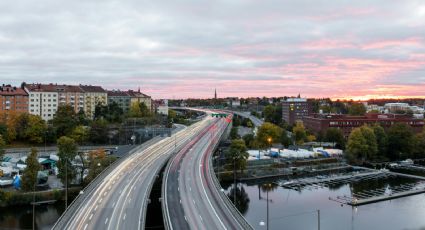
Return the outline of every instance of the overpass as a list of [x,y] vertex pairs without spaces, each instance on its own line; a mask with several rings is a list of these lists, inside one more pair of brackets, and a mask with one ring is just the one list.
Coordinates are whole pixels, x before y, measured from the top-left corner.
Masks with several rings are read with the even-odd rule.
[[145,144],[133,150],[129,156],[122,158],[115,164],[95,180],[78,196],[53,227],[55,229],[144,229],[147,205],[150,192],[154,182],[160,170],[166,163],[172,154],[185,146],[194,138],[207,127],[208,121],[202,120],[202,121],[175,133],[170,137],[157,137]]
[[258,127],[260,126],[265,122],[255,116],[251,115],[250,112],[246,112],[232,111],[228,111],[238,116],[250,119],[253,123],[255,127]]
[[217,179],[213,171],[211,160],[211,156],[215,148],[218,144],[223,134],[230,125],[229,120],[224,118],[213,118],[208,116],[205,120],[208,121],[208,127],[198,136],[184,148],[175,155],[168,165],[164,174],[162,192],[163,202],[162,202],[164,221],[166,229],[253,229],[251,227],[222,191]]

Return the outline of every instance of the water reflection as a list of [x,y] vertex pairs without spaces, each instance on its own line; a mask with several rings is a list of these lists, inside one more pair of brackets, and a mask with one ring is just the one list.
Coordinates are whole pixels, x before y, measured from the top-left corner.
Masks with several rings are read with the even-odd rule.
[[[421,194],[362,206],[356,208],[329,200],[329,197],[334,197],[356,193],[364,193],[373,191],[374,194],[379,195],[398,187],[417,183],[419,180],[399,177],[389,177],[376,180],[355,181],[351,183],[330,184],[325,187],[311,187],[297,190],[280,187],[273,183],[258,182],[248,184],[240,183],[236,188],[236,206],[255,229],[266,229],[258,224],[267,220],[266,213],[267,208],[266,195],[268,191],[269,198],[270,229],[317,229],[318,221],[317,210],[320,209],[321,229],[337,230],[390,229],[425,229],[425,220],[423,216],[425,212],[425,195]],[[226,190],[229,197],[233,200],[234,189],[233,185],[227,185]],[[264,184],[273,184],[271,186]]]
[[[32,217],[33,219],[32,210],[32,206],[19,206],[15,207],[0,208],[0,229],[32,229]],[[36,229],[51,229],[51,228],[64,210],[64,206],[63,202],[58,202],[52,205],[44,205],[36,207],[35,224]]]

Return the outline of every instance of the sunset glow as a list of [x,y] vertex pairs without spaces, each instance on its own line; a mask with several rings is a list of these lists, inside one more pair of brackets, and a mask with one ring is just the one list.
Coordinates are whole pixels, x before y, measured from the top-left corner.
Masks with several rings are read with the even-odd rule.
[[[280,96],[302,95],[306,97],[325,97],[361,100],[372,98],[425,98],[425,2],[420,0],[395,1],[379,0],[373,2],[362,0],[349,3],[338,1],[321,2],[311,1],[263,1],[207,2],[190,1],[183,4],[175,2],[161,3],[154,1],[107,1],[103,4],[91,4],[84,1],[73,1],[61,4],[53,0],[49,0],[42,6],[33,1],[26,1],[25,7],[5,2],[0,3],[0,74],[2,83],[18,85],[23,81],[28,82],[82,84],[96,84],[108,89],[136,89],[141,86],[142,91],[156,98],[211,98],[216,87],[219,97]],[[63,10],[54,10],[55,6]]]

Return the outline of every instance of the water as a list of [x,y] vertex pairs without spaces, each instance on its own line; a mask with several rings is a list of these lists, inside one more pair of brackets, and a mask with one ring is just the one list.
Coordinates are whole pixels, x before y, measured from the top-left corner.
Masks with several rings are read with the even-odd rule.
[[[355,208],[329,200],[329,197],[334,197],[344,195],[350,195],[352,191],[357,192],[371,189],[384,188],[390,189],[396,186],[408,183],[416,182],[416,180],[407,179],[398,177],[398,178],[383,179],[375,181],[372,180],[357,182],[352,185],[348,184],[344,184],[330,188],[309,189],[298,191],[284,188],[273,185],[268,188],[262,184],[239,184],[236,195],[238,208],[252,226],[256,229],[266,229],[265,226],[260,226],[260,222],[267,223],[267,189],[269,198],[269,221],[270,229],[300,229],[305,230],[314,229],[318,229],[318,217],[317,210],[320,209],[320,215],[321,229],[332,230],[348,230],[383,229],[387,230],[412,229],[425,229],[425,195],[421,194],[362,206]],[[233,199],[233,187],[231,186],[226,190],[230,198]]]
[[[28,205],[29,206],[19,206],[3,208],[0,208],[0,229],[32,229],[32,206]],[[50,205],[46,205],[36,206],[36,213],[35,217],[36,223],[36,229],[46,230],[51,228],[60,216],[65,209],[64,201],[59,201],[54,204]]]

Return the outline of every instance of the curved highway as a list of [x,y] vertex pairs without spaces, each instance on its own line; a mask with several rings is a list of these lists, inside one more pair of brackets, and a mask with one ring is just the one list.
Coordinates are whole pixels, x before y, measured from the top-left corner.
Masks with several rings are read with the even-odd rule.
[[165,224],[168,229],[195,229],[199,230],[206,229],[249,229],[251,228],[236,210],[235,206],[229,207],[225,202],[222,192],[218,190],[218,186],[215,183],[211,169],[210,158],[213,151],[218,143],[230,120],[226,118],[213,118],[209,117],[205,120],[211,125],[199,135],[176,155],[169,164],[164,175],[163,186],[163,197],[165,198],[163,205]]
[[148,198],[155,178],[162,167],[167,161],[173,152],[185,146],[209,125],[209,121],[203,120],[176,133],[170,137],[164,138],[146,148],[132,154],[121,162],[92,189],[83,196],[80,201],[73,204],[72,213],[66,212],[52,229],[106,229],[110,230],[115,229],[144,229]]

